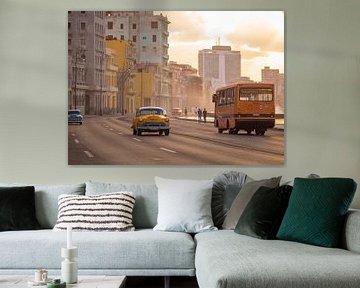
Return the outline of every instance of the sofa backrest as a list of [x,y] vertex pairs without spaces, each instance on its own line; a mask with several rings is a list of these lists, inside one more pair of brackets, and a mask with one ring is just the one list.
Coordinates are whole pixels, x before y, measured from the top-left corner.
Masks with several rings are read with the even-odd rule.
[[360,232],[359,234],[360,228],[360,209],[350,209],[347,214],[345,219],[342,237],[341,242],[342,240],[342,248],[346,249],[353,252],[360,253]]
[[158,204],[158,195],[157,188],[155,184],[130,184],[112,183],[94,182],[90,181],[86,183],[86,195],[96,195],[105,193],[125,191],[130,191],[134,193],[136,198],[133,213],[133,223],[136,229],[147,228],[153,228],[157,224]]
[[58,197],[62,194],[81,195],[85,195],[85,183],[75,184],[61,184],[57,185],[35,184],[9,183],[0,183],[0,186],[5,187],[33,186],[34,186],[35,190],[35,202],[36,216],[41,228],[46,229],[52,229],[55,225],[57,220],[58,212]]

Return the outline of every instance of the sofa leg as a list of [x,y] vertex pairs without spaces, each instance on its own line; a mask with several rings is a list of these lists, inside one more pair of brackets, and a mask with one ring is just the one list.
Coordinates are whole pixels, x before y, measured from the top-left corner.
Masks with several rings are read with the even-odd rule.
[[164,276],[164,288],[170,288],[170,276]]

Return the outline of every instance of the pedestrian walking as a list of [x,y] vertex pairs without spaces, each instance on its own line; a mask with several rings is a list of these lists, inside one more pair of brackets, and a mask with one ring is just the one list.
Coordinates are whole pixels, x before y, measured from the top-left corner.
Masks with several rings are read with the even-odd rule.
[[198,108],[197,113],[198,119],[198,123],[200,123],[202,119],[202,112],[201,108]]
[[204,123],[206,123],[206,122],[207,118],[206,120],[207,116],[207,112],[206,108],[204,108],[202,113],[203,115]]
[[187,116],[187,108],[186,106],[184,110],[185,116],[186,118]]

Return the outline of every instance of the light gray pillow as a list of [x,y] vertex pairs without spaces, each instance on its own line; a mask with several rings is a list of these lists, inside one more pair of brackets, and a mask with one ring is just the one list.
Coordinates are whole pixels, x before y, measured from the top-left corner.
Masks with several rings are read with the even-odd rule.
[[216,230],[218,229],[214,226],[211,214],[211,203],[213,180],[184,180],[166,179],[158,177],[155,177],[155,182],[158,189],[158,200],[159,210],[157,220],[157,224],[153,230],[195,233]]
[[222,227],[228,230],[234,230],[239,219],[250,200],[257,190],[262,186],[272,188],[278,187],[282,176],[272,178],[254,181],[249,182],[244,184],[234,200],[224,220]]
[[52,229],[55,225],[57,220],[58,212],[58,197],[62,194],[81,195],[85,195],[85,183],[77,184],[71,184],[49,185],[26,184],[26,185],[18,183],[12,184],[4,183],[0,183],[0,186],[10,187],[11,186],[35,186],[35,202],[36,216],[41,228],[46,229]]

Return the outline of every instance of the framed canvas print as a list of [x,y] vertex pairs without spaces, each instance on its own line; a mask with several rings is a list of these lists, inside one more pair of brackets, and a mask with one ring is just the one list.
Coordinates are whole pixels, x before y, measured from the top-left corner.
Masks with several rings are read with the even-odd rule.
[[68,11],[68,165],[282,165],[284,161],[284,117],[285,113],[284,62],[284,11]]

